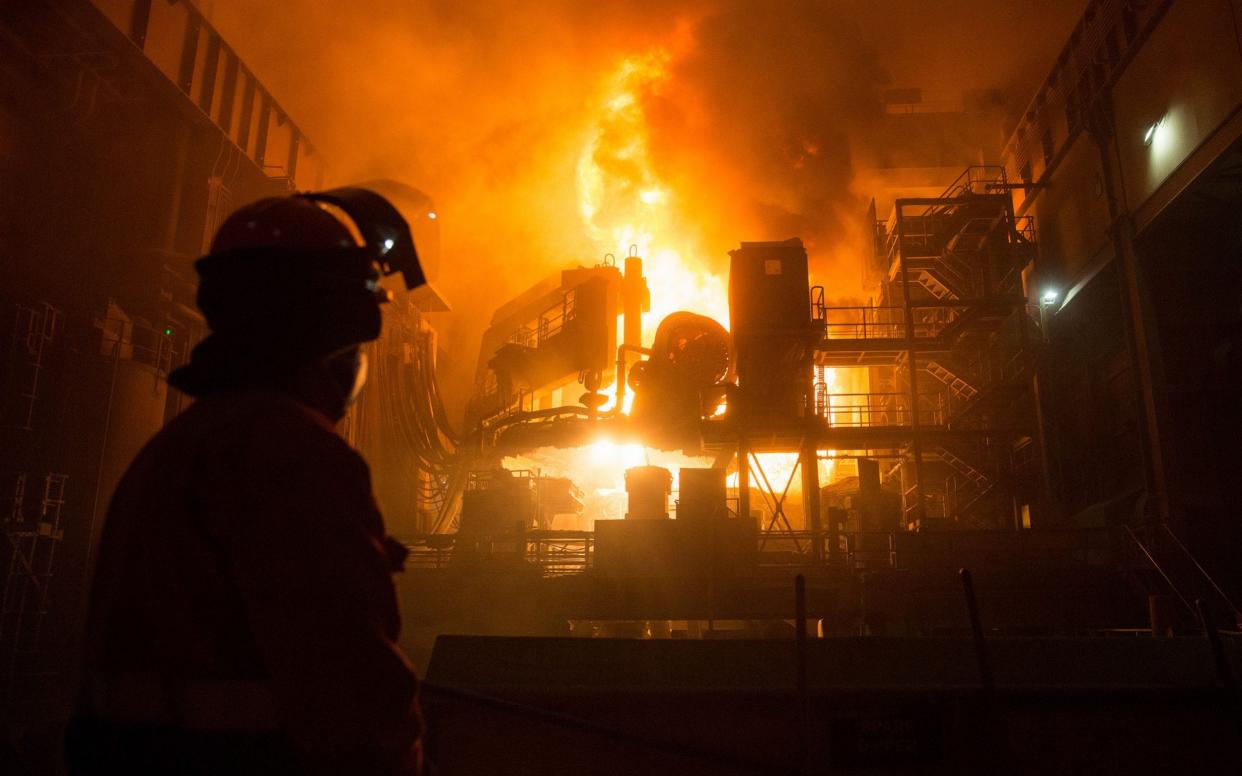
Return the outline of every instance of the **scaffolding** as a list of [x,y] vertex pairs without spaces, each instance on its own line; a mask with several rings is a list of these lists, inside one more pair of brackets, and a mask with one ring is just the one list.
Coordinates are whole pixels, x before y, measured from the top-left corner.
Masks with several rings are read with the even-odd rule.
[[896,440],[903,457],[891,474],[900,480],[904,522],[911,527],[1009,527],[1039,499],[1039,435],[1035,405],[1036,353],[1041,340],[1038,310],[1029,305],[1022,275],[1034,260],[1037,247],[1032,219],[1015,216],[1003,167],[979,166],[969,168],[938,197],[897,199],[891,217],[877,223],[873,270],[879,279],[877,305],[867,308],[819,308],[825,338],[816,351],[815,362],[820,367],[866,368],[873,394],[849,397],[845,412],[839,407],[843,396],[826,395],[815,411],[830,430],[846,425],[858,429],[862,447],[879,447]]
[[[740,511],[746,513],[752,486],[780,511],[789,482],[769,483],[754,465],[757,451],[797,454],[811,554],[839,546],[833,536],[823,536],[817,461],[827,450],[859,452],[893,463],[881,472],[888,488],[901,493],[901,528],[922,530],[1019,528],[1031,525],[1031,514],[1045,508],[1041,440],[1036,408],[1036,357],[1042,341],[1038,308],[1029,304],[1023,276],[1038,248],[1032,220],[1015,216],[1003,167],[981,166],[969,168],[938,197],[897,199],[889,219],[877,220],[871,274],[876,280],[876,297],[870,306],[831,307],[821,287],[811,289],[811,308],[819,338],[811,348],[814,374],[805,417],[750,426],[718,424],[704,438],[736,449]],[[865,370],[864,390],[837,387],[824,376],[827,370]],[[770,528],[789,532],[788,522],[773,515]]]
[[0,594],[0,657],[3,661],[3,686],[12,690],[18,677],[29,668],[40,651],[42,627],[48,611],[56,551],[64,535],[62,520],[67,474],[49,473],[44,477],[42,496],[37,516],[29,517],[25,508],[28,472],[16,472],[10,478],[11,505],[4,519],[4,531],[7,560],[3,590]]
[[15,369],[19,379],[18,393],[21,404],[15,426],[22,430],[31,430],[33,426],[47,352],[60,322],[60,310],[45,302],[38,306],[32,307],[20,304],[16,306],[16,319],[13,331],[13,351],[18,359]]

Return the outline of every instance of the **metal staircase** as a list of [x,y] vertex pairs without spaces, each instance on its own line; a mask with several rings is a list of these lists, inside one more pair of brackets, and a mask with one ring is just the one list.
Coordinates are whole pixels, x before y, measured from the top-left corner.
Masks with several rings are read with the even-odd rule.
[[914,280],[938,301],[961,299],[961,295],[944,283],[929,269],[919,270]]
[[996,487],[998,483],[992,482],[974,492],[964,503],[955,506],[952,512],[952,516],[959,519],[970,514],[972,509],[983,502],[986,497],[991,494]]
[[[1013,214],[1005,171],[999,167],[976,166],[967,169],[936,198],[897,199],[891,217],[875,223],[874,300],[869,308],[828,308],[820,291],[813,293],[812,307],[825,332],[814,362],[823,367],[870,370],[867,397],[838,395],[826,384],[816,385],[815,407],[834,436],[864,447],[882,443],[901,451],[900,473],[905,523],[939,527],[980,515],[979,525],[1000,527],[1013,522],[1004,498],[1030,484],[1013,475],[1006,452],[1014,436],[1026,434],[1030,418],[1023,401],[1041,334],[1030,331],[1021,277],[1037,246],[1033,220]],[[962,446],[966,456],[952,449],[967,431],[979,448]],[[916,427],[922,443],[914,446],[902,431]],[[896,416],[899,422],[876,422]]]
[[978,389],[954,372],[939,362],[932,360],[927,363],[926,368],[927,372],[944,384],[957,396],[968,401],[974,399],[979,393]]
[[936,446],[933,453],[942,459],[949,467],[981,489],[987,488],[992,484],[992,480],[989,476],[949,449],[944,446]]
[[973,217],[966,220],[960,230],[946,244],[945,252],[949,254],[962,253],[978,253],[985,248],[988,239],[1001,222],[1004,214],[996,214],[989,217]]
[[946,447],[940,446],[933,453],[954,471],[945,484],[945,517],[958,522],[968,518],[977,507],[986,503],[988,498],[1000,486],[1000,480],[993,478],[959,455]]

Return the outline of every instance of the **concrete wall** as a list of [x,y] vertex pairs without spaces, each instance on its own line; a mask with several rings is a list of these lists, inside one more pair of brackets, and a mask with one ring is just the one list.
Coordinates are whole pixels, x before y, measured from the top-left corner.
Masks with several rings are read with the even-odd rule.
[[1242,126],[1225,126],[1242,108],[1242,41],[1239,37],[1238,17],[1242,12],[1240,0],[1184,0],[1175,3],[1116,83],[1113,94],[1117,149],[1127,205],[1138,214],[1139,229],[1217,155],[1207,146],[1221,130],[1231,137],[1215,139],[1224,145],[1240,135]]
[[1108,230],[1110,219],[1097,146],[1086,133],[1078,135],[1069,147],[1063,160],[1046,183],[1032,198],[1027,212],[1035,216],[1040,242],[1039,274],[1043,285],[1048,285],[1068,291],[1084,280],[1084,275],[1093,269],[1100,258],[1111,254],[1111,242]]

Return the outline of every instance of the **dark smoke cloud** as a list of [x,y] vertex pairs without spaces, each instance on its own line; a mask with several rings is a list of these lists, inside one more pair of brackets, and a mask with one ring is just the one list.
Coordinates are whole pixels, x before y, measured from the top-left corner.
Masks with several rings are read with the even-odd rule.
[[[675,66],[670,85],[652,104],[653,144],[667,176],[694,190],[700,219],[720,219],[708,227],[715,236],[728,240],[802,237],[822,273],[835,275],[826,264],[829,256],[854,240],[864,203],[849,190],[853,176],[852,139],[865,134],[881,113],[880,90],[889,80],[878,51],[866,42],[857,25],[827,3],[737,3],[721,4],[698,20],[688,52]],[[739,235],[737,224],[745,224],[753,231]],[[703,171],[719,172],[705,177]]]

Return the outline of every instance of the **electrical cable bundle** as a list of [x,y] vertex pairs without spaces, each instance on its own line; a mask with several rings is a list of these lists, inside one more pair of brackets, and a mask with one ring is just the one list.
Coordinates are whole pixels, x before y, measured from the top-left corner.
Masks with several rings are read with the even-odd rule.
[[399,329],[402,350],[397,350],[387,337],[374,345],[379,423],[396,435],[399,442],[417,468],[415,487],[419,502],[434,507],[438,513],[444,511],[458,466],[456,435],[445,410],[436,379],[434,333],[419,328],[416,316],[410,324]]

